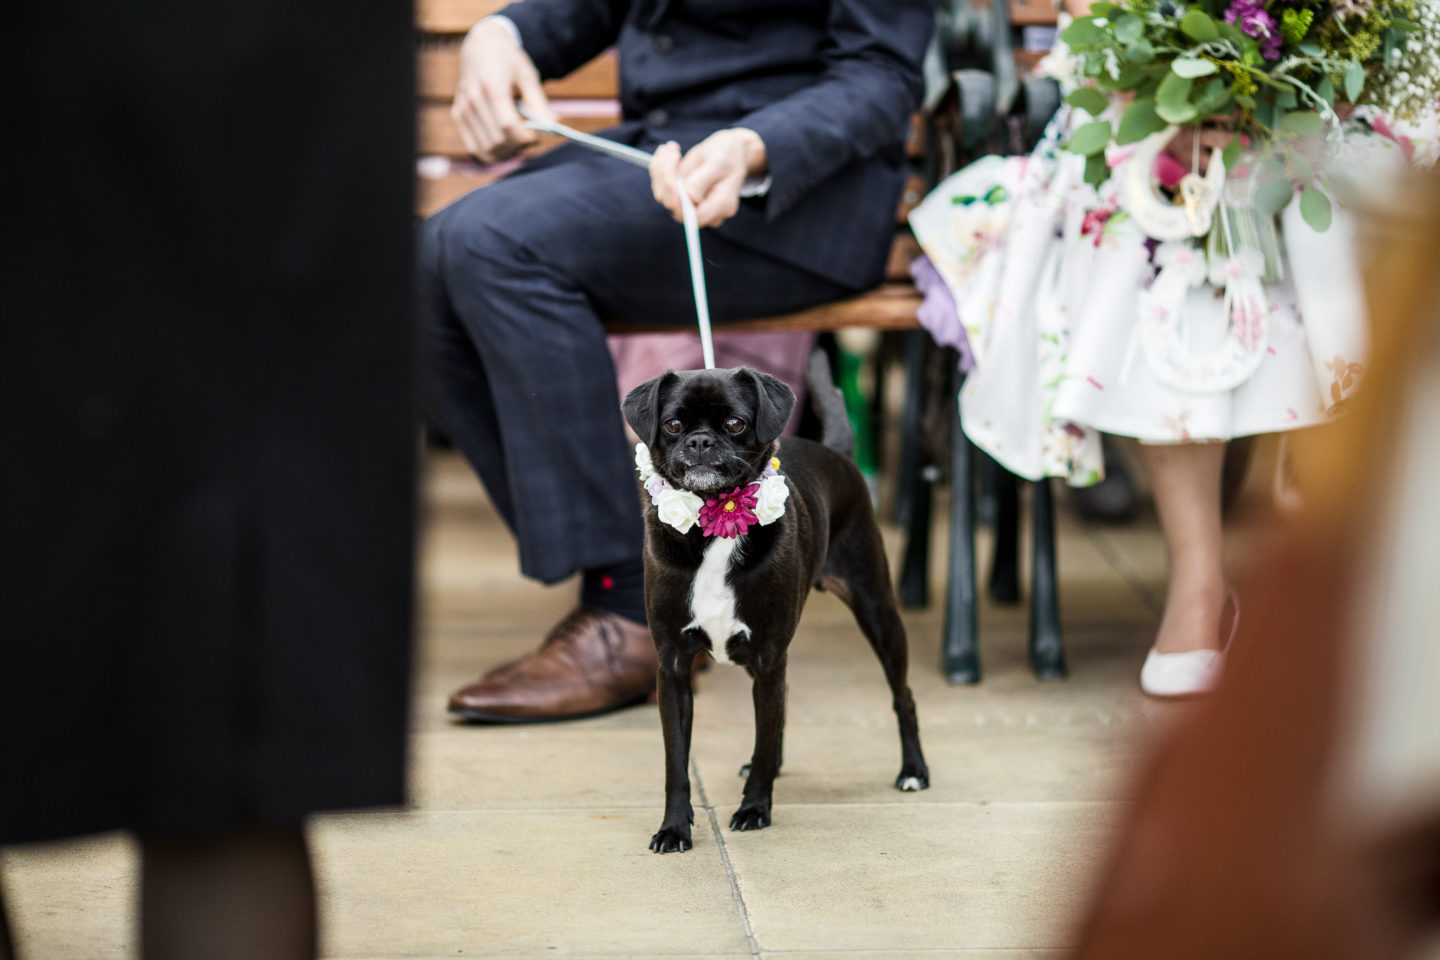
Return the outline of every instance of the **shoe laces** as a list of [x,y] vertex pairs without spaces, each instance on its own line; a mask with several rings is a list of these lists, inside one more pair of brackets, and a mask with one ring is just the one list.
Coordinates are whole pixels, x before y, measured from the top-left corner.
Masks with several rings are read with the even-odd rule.
[[612,673],[619,673],[621,666],[619,654],[620,639],[615,626],[607,615],[591,608],[577,607],[551,629],[542,646],[542,650],[557,644],[564,644],[571,652],[572,657],[578,664],[584,661],[576,652],[576,643],[590,628],[598,637],[604,652],[606,663]]

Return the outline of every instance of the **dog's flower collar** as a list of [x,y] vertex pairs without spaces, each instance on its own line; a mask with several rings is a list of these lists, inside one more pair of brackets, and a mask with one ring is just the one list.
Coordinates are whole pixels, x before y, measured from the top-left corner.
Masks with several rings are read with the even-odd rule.
[[703,535],[735,538],[746,533],[751,525],[766,526],[784,515],[789,488],[781,472],[779,458],[772,457],[759,480],[720,496],[706,500],[691,491],[677,489],[655,471],[647,445],[642,442],[635,446],[635,463],[640,479],[656,508],[659,519],[683,534],[699,524]]

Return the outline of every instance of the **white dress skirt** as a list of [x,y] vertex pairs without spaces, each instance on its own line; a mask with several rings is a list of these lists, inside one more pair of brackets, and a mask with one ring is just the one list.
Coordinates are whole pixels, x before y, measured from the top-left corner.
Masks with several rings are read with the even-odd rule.
[[916,236],[952,293],[977,364],[959,394],[963,426],[970,439],[1015,474],[1032,479],[1055,475],[1082,486],[1104,478],[1099,432],[1159,443],[1218,441],[1321,424],[1337,413],[1358,385],[1364,367],[1365,327],[1352,219],[1337,204],[1329,231],[1319,235],[1300,218],[1297,201],[1282,213],[1273,263],[1265,265],[1217,254],[1207,257],[1205,240],[1158,243],[1146,236],[1121,206],[1114,178],[1097,190],[1083,182],[1083,159],[1060,149],[1064,112],[1030,156],[983,158],[944,180],[909,217]]

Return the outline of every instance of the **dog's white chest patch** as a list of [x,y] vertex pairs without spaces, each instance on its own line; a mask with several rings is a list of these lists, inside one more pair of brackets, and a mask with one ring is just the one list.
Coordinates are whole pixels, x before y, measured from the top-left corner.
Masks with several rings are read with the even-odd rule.
[[751,629],[737,617],[734,591],[726,580],[732,561],[740,547],[740,538],[724,538],[716,537],[706,548],[691,588],[690,601],[691,621],[685,629],[702,629],[711,641],[713,658],[720,663],[731,663],[725,645],[728,639],[738,633],[748,637]]

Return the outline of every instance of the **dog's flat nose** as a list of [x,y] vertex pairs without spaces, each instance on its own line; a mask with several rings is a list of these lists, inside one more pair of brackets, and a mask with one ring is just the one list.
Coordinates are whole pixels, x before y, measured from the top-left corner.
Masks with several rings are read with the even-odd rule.
[[693,454],[701,454],[710,450],[715,444],[714,438],[707,434],[697,434],[692,436],[687,439],[685,445],[687,450]]

